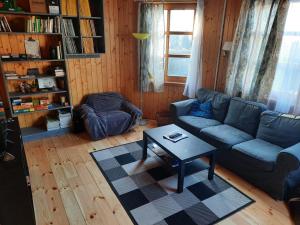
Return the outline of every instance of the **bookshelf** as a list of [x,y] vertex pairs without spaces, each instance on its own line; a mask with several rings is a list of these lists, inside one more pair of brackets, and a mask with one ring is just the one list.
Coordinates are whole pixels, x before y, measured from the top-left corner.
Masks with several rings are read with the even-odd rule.
[[[23,121],[29,116],[36,118],[36,122],[31,126],[24,126],[22,132],[24,140],[33,140],[37,138],[62,133],[63,129],[49,132],[44,128],[43,121],[47,115],[56,114],[58,110],[67,110],[71,113],[71,102],[68,84],[68,70],[65,58],[64,43],[63,36],[61,32],[61,14],[36,13],[26,12],[8,12],[0,11],[0,17],[5,18],[10,26],[10,29],[1,29],[0,34],[1,43],[10,42],[10,48],[1,47],[0,52],[1,56],[0,63],[0,83],[1,95],[0,100],[8,118],[17,116],[21,116]],[[20,83],[24,82],[30,85],[34,83],[38,83],[38,80],[49,79],[54,79],[59,88],[42,88],[36,87],[34,91],[20,91]],[[40,58],[20,57],[20,54],[26,54],[25,41],[30,38],[39,41],[40,53]],[[59,68],[64,72],[64,76],[56,76],[54,68]],[[51,52],[52,48],[59,46],[60,51],[55,57]],[[29,76],[28,69],[37,69],[38,74]],[[9,79],[7,75],[12,71],[16,73],[13,79]],[[2,58],[2,54],[11,57],[9,58]],[[60,99],[64,99],[65,103],[61,104]],[[40,25],[33,27],[34,22]],[[2,113],[0,113],[0,118],[3,118]]]
[[70,0],[72,1],[62,0],[62,16],[63,20],[62,23],[63,27],[62,29],[63,37],[66,43],[66,57],[71,58],[92,58],[99,57],[101,53],[105,53],[104,25],[103,16],[103,4],[102,0]]

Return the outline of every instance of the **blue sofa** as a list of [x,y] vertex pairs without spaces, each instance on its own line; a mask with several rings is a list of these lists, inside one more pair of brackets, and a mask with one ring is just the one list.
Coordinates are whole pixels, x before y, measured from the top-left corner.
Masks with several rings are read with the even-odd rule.
[[121,134],[128,131],[135,125],[137,120],[142,114],[141,110],[139,109],[124,98],[121,94],[113,92],[104,92],[106,93],[92,94],[88,95],[85,104],[81,105],[79,112],[84,123],[84,126],[90,136],[94,140],[99,140],[109,136]]
[[[281,200],[287,200],[295,188],[300,185],[300,117],[281,114],[277,112],[268,111],[265,105],[258,103],[244,100],[236,97],[232,98],[224,94],[204,89],[200,89],[197,94],[197,98],[173,103],[171,105],[171,111],[176,124],[218,148],[217,155],[217,162],[223,166],[233,171],[258,187],[270,194],[273,198]],[[198,100],[201,102],[211,101],[213,110],[213,119],[208,119],[189,115],[191,108],[193,102]]]

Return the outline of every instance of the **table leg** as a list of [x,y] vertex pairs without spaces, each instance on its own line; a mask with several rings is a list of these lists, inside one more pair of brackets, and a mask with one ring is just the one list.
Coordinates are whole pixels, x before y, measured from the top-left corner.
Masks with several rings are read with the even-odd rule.
[[208,173],[208,179],[211,180],[214,178],[215,161],[215,153],[212,153],[210,156],[210,165]]
[[183,191],[184,182],[185,170],[185,163],[182,161],[179,162],[178,175],[178,182],[177,191],[178,193],[182,193]]
[[147,157],[147,153],[148,143],[148,139],[146,134],[144,132],[143,134],[143,154],[142,158],[144,161]]

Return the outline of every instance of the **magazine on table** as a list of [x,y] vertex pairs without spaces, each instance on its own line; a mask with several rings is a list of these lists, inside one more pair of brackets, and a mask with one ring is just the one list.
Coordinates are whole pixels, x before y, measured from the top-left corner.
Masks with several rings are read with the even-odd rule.
[[168,134],[163,136],[166,139],[171,141],[175,143],[179,141],[188,137],[187,135],[179,132],[172,132]]

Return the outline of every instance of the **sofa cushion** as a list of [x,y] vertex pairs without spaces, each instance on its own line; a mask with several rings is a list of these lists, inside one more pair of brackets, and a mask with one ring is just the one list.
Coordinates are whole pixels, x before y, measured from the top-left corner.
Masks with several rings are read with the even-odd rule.
[[253,137],[247,133],[231,126],[224,124],[222,125],[221,125],[205,128],[201,131],[201,137],[207,141],[211,144],[215,145],[217,148],[222,149],[229,149],[234,145],[253,139]]
[[234,127],[243,131],[253,136],[257,135],[256,134],[260,118],[261,113],[266,110],[266,106],[262,104],[254,102],[248,101],[246,101],[240,98],[232,98],[228,111],[227,115],[225,119],[224,123]]
[[278,145],[284,148],[286,148],[296,144],[300,142],[300,116],[297,117],[276,112],[270,111],[265,111],[261,116],[259,127],[257,134],[257,138],[259,138],[271,143]]
[[190,116],[181,116],[179,117],[178,118],[178,125],[189,131],[191,131],[195,134],[199,133],[203,128],[219,125],[221,124],[219,121],[211,119],[207,119],[202,117]]
[[231,97],[222,93],[217,92],[202,88],[197,91],[197,98],[200,102],[204,103],[203,102],[211,101],[212,102],[213,114],[213,118],[221,122],[223,122],[226,116],[228,108],[230,101]]
[[257,169],[265,171],[271,171],[274,169],[277,157],[279,153],[283,148],[260,139],[256,139],[238,144],[232,147],[233,151],[232,152],[238,161],[241,163],[245,162],[246,163],[250,166]]
[[192,103],[192,105],[191,109],[189,113],[192,116],[201,117],[209,119],[213,119],[213,117],[212,106],[211,101],[206,102],[202,103],[200,101],[196,101]]

